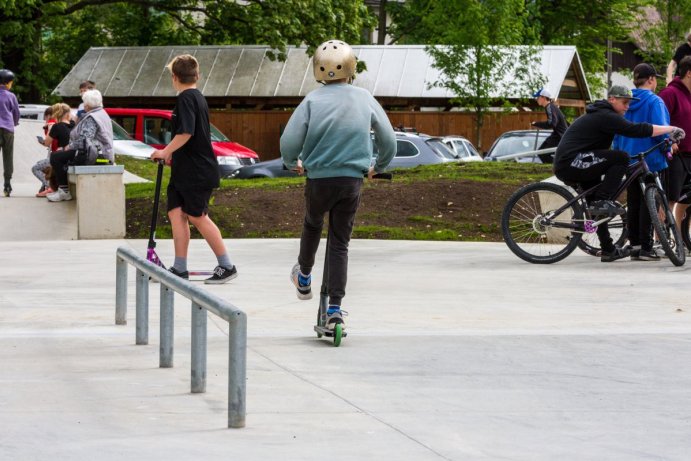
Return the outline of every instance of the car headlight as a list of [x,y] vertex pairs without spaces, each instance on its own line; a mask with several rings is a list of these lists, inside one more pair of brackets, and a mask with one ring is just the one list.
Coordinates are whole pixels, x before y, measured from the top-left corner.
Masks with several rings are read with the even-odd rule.
[[237,157],[231,156],[219,156],[217,158],[219,165],[234,166],[239,166],[241,165],[240,161]]

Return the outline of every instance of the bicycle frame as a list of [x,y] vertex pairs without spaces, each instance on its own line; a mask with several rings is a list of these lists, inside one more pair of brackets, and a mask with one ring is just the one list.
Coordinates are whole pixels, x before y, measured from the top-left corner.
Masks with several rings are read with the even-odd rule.
[[[644,179],[653,175],[657,187],[663,189],[659,176],[656,172],[651,172],[645,160],[645,157],[663,146],[668,147],[671,145],[669,139],[665,139],[646,151],[634,155],[638,162],[632,164],[628,167],[625,179],[620,185],[612,198],[613,200],[620,196],[637,179],[643,192],[645,189],[645,184]],[[611,221],[614,217],[606,217],[598,221],[592,221],[584,220],[582,230],[572,223],[551,223],[551,227],[570,229],[575,232],[586,233],[590,233],[594,232],[598,225]],[[577,202],[586,202],[586,197],[602,185],[598,184],[588,189],[580,192],[576,189],[577,195],[559,208],[550,212],[546,217],[548,219],[558,216],[567,209]],[[663,193],[663,200],[667,200]]]

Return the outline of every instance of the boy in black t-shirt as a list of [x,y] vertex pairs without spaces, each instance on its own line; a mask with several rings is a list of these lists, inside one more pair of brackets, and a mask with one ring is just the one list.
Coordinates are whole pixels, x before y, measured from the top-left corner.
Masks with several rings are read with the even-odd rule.
[[172,228],[175,251],[175,262],[169,270],[174,274],[186,279],[190,276],[187,270],[187,256],[190,238],[189,222],[196,227],[208,243],[218,260],[218,265],[214,270],[213,276],[204,281],[208,284],[221,284],[234,279],[237,275],[236,267],[231,263],[219,229],[208,215],[208,203],[213,189],[218,187],[220,183],[217,161],[211,145],[208,106],[205,99],[196,86],[199,76],[199,66],[197,61],[192,55],[181,55],[174,58],[167,66],[172,75],[172,84],[178,95],[172,119],[174,137],[164,149],[154,151],[151,156],[152,160],[160,159],[171,165],[171,175],[167,191],[168,202],[167,209]]

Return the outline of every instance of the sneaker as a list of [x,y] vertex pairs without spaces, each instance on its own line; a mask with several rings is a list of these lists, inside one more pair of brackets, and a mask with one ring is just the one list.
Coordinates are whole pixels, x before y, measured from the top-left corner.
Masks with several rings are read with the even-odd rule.
[[180,272],[173,267],[171,267],[167,270],[171,273],[177,276],[186,280],[189,280],[189,273],[188,271],[184,271]]
[[52,188],[48,187],[49,188],[46,188],[36,194],[36,197],[46,197],[50,194],[54,193],[55,192]]
[[610,200],[597,200],[599,201],[592,202],[588,208],[588,211],[594,216],[610,216],[612,217],[625,214],[625,209]]
[[4,195],[5,197],[9,197],[12,191],[11,185],[9,184],[5,184],[4,187]]
[[620,248],[615,246],[615,250],[609,252],[603,251],[601,257],[601,262],[612,262],[619,259],[625,258],[631,255],[631,248],[629,247]]
[[237,271],[235,265],[231,268],[224,267],[219,265],[214,270],[212,276],[204,281],[205,284],[222,284],[227,282],[237,277]]
[[47,195],[47,199],[52,202],[67,201],[72,200],[72,197],[69,191],[66,191],[60,188],[57,191]]
[[345,329],[345,323],[343,317],[348,315],[347,312],[340,309],[340,306],[336,306],[330,305],[326,312],[325,320],[324,324],[327,329],[332,330],[334,329],[336,324],[341,324],[343,329]]
[[631,260],[640,260],[640,255],[641,247],[640,245],[637,245],[633,246],[628,246],[629,249],[630,247],[630,254]]
[[641,249],[640,251],[639,249],[639,254],[637,259],[643,261],[660,261],[661,257],[657,254],[655,250],[645,250]]
[[303,300],[307,300],[312,299],[313,295],[311,289],[311,275],[304,276],[300,271],[299,263],[296,263],[291,270],[291,274],[290,278],[292,282],[296,288],[296,292],[298,299]]

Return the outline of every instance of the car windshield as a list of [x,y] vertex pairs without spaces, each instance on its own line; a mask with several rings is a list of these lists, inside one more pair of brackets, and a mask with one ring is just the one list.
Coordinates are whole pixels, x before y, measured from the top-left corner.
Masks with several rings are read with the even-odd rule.
[[439,139],[434,138],[426,140],[427,145],[441,158],[454,159],[458,158],[454,152],[445,144]]
[[502,137],[498,140],[491,150],[490,154],[493,158],[537,150],[541,143],[548,135],[547,133],[538,135],[535,133],[526,133],[524,134],[514,134]]
[[212,124],[210,124],[210,133],[211,141],[214,142],[226,142],[230,141],[221,131]]
[[113,134],[113,139],[116,140],[132,140],[132,139],[128,134],[125,129],[121,127],[121,126],[114,122],[112,122]]

